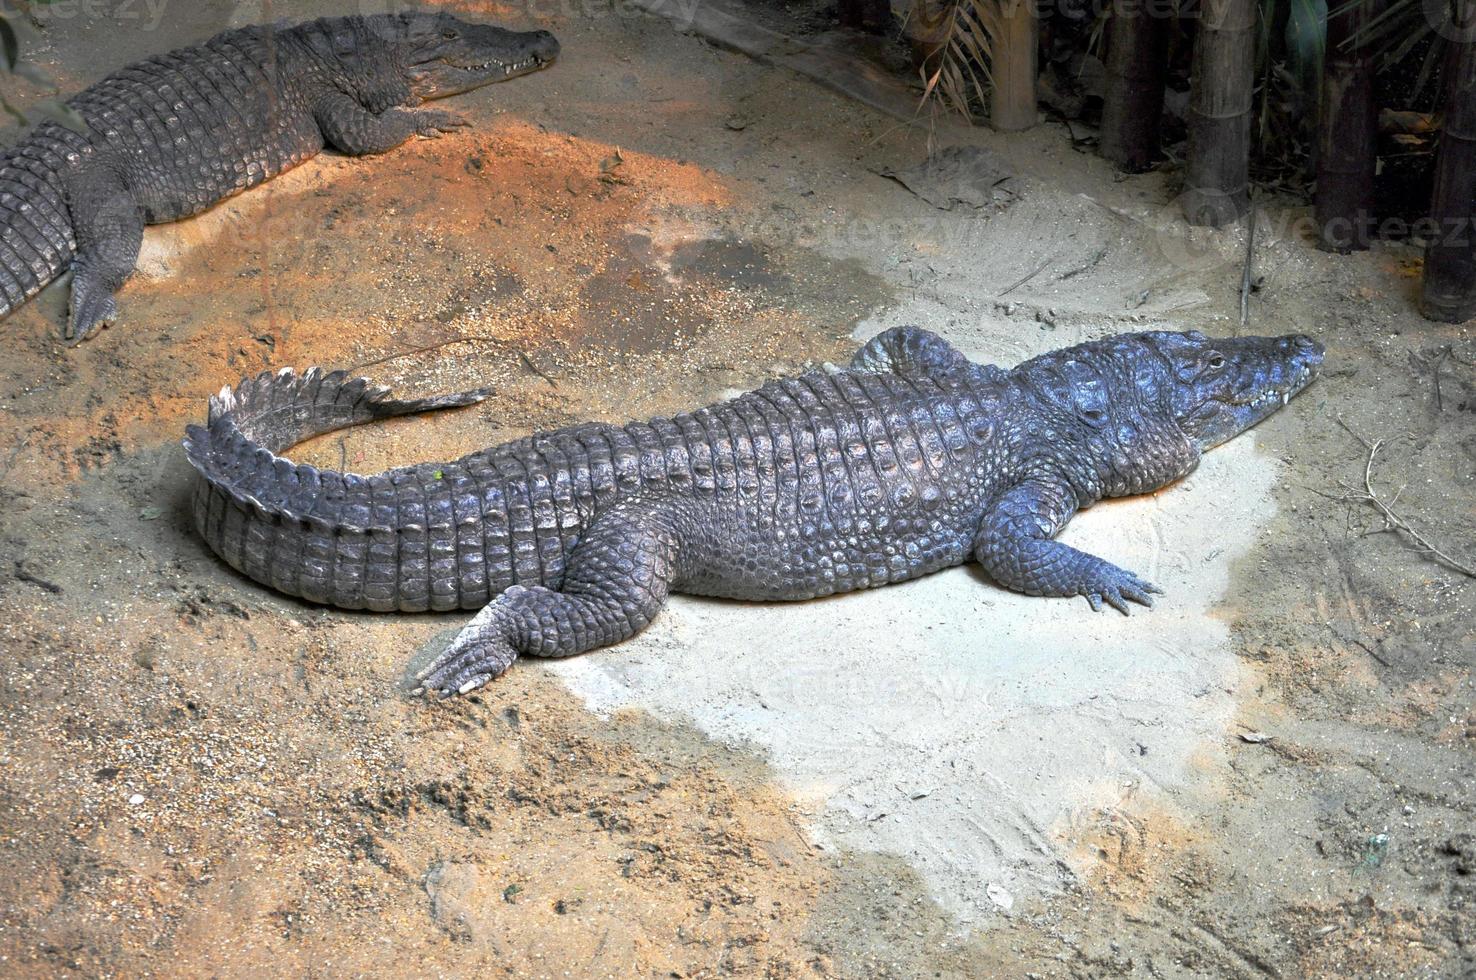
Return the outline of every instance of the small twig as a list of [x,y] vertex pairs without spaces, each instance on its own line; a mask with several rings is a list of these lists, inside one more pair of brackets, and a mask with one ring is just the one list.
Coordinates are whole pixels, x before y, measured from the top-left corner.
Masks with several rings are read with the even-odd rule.
[[1443,398],[1440,381],[1440,372],[1447,359],[1456,359],[1451,345],[1444,345],[1434,356],[1431,364],[1431,355],[1419,354],[1413,351],[1409,352],[1410,361],[1419,369],[1429,371],[1432,377],[1433,381],[1437,411],[1443,411]]
[[14,564],[13,575],[18,581],[34,585],[52,594],[61,594],[65,591],[62,586],[41,578],[27,571],[21,561],[17,560]]
[[0,478],[7,476],[19,455],[26,447],[34,434],[34,430],[27,433],[11,452],[7,458],[3,467],[0,467]]
[[535,374],[547,382],[552,388],[558,388],[557,382],[550,376],[537,366],[524,351],[518,350],[517,352],[523,364]]
[[1436,397],[1437,411],[1443,411],[1443,402],[1440,384],[1440,370],[1443,365],[1445,360],[1451,355],[1452,351],[1450,347],[1446,346],[1443,350],[1441,355],[1436,361],[1432,368],[1433,381]]
[[1356,439],[1368,450],[1371,446],[1370,441],[1354,430],[1345,422],[1341,416],[1337,416],[1335,420],[1338,424],[1342,428]]
[[1094,268],[1104,259],[1110,247],[1105,243],[1085,264],[1068,271],[1058,277],[1056,281],[1064,281],[1088,271]]
[[1344,485],[1344,493],[1340,496],[1320,495],[1344,502],[1371,504],[1384,518],[1384,526],[1372,533],[1395,531],[1402,532],[1418,545],[1419,549],[1447,567],[1468,577],[1476,578],[1476,567],[1452,556],[1435,545],[1392,509],[1392,504],[1397,501],[1399,494],[1387,502],[1381,497],[1372,484],[1372,471],[1377,453],[1384,443],[1381,438],[1370,442],[1355,432],[1339,417],[1338,422],[1367,448],[1368,452],[1365,464],[1362,490]]
[[[456,344],[478,342],[504,347],[512,347],[506,340],[492,336],[475,335],[454,338],[432,344],[414,348],[362,362],[352,366],[347,370],[354,371],[386,363],[391,361],[434,351]],[[558,387],[557,382],[543,370],[538,367],[524,351],[514,348],[520,360],[528,369],[554,387]]]
[[500,338],[485,336],[464,336],[387,355],[353,365],[347,370],[354,371],[386,363],[395,360],[437,350],[460,343],[483,342],[498,345],[506,344]]
[[1252,198],[1250,210],[1246,252],[1243,268],[1240,289],[1240,328],[1246,328],[1248,321],[1249,309],[1248,300],[1251,289],[1252,275],[1252,265],[1255,243],[1257,223],[1257,210]]
[[1334,635],[1356,645],[1362,649],[1373,659],[1377,662],[1386,667],[1391,667],[1390,663],[1376,652],[1367,644],[1361,640],[1355,637],[1343,637],[1334,630]]
[[1044,270],[1051,262],[1052,258],[1047,258],[1040,266],[1025,276],[1015,282],[1001,292],[997,294],[996,298],[1003,297],[1015,289],[1024,284]]

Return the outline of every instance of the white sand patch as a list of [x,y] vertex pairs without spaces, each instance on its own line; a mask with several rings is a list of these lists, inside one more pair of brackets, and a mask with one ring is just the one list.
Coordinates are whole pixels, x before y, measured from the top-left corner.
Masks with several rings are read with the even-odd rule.
[[[1060,539],[1138,572],[1166,590],[1154,610],[1093,613],[1084,599],[1034,599],[1002,590],[969,566],[897,586],[807,603],[745,604],[677,597],[643,636],[614,648],[551,667],[597,712],[637,705],[665,718],[689,719],[716,739],[758,746],[792,789],[822,814],[811,832],[820,843],[902,855],[922,873],[938,899],[967,923],[1005,914],[1015,898],[1056,890],[1076,871],[1056,833],[1094,808],[1135,792],[1170,796],[1191,779],[1191,766],[1217,750],[1232,715],[1238,673],[1226,626],[1210,612],[1228,586],[1230,566],[1275,512],[1269,493],[1277,471],[1249,433],[1214,451],[1188,479],[1155,495],[1102,503],[1074,519]],[[1005,346],[1041,348],[1077,339],[983,323],[951,335],[971,355],[986,359],[989,335]]]

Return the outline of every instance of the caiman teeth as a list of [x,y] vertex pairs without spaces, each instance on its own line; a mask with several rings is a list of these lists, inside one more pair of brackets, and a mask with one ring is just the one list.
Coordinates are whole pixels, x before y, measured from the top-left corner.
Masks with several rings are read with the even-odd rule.
[[541,63],[541,59],[537,56],[532,56],[515,62],[507,63],[494,60],[479,64],[466,66],[464,70],[473,71],[482,71],[494,68],[500,68],[506,74],[532,67],[535,67]]

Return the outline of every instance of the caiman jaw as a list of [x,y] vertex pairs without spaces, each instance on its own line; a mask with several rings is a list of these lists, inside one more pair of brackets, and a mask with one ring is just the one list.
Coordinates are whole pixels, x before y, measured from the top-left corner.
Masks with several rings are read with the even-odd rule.
[[1276,337],[1205,338],[1199,335],[1170,352],[1175,360],[1179,390],[1174,397],[1180,424],[1188,438],[1203,452],[1252,427],[1287,404],[1313,380],[1325,354],[1321,345],[1302,334]]
[[1313,370],[1306,365],[1301,365],[1292,379],[1290,386],[1281,390],[1268,389],[1249,398],[1232,399],[1232,404],[1256,408],[1274,403],[1279,399],[1280,406],[1285,406],[1294,395],[1298,393],[1308,385],[1314,376]]
[[460,93],[491,83],[505,80],[539,70],[553,62],[558,56],[560,45],[553,35],[545,31],[513,32],[487,26],[460,24],[455,28],[456,37],[450,39],[437,50],[421,53],[421,60],[408,66],[406,73],[416,95],[422,100],[440,98]]

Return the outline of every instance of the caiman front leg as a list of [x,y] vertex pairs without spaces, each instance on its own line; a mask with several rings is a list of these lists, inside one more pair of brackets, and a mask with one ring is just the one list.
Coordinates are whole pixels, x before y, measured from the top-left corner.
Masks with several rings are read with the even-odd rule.
[[118,312],[114,295],[134,270],[142,242],[145,220],[144,213],[121,176],[100,164],[80,169],[72,176],[67,189],[67,202],[78,250],[73,262],[68,322],[62,335],[71,346],[80,343],[117,318]]
[[1078,510],[1077,494],[1063,481],[1040,479],[1023,482],[997,498],[983,519],[974,541],[974,556],[996,582],[1027,595],[1061,597],[1084,595],[1094,610],[1100,610],[1104,601],[1125,614],[1129,613],[1128,600],[1152,607],[1151,593],[1161,593],[1162,589],[1111,563],[1052,539]]
[[445,696],[471,691],[503,673],[519,655],[562,658],[625,640],[643,629],[662,607],[678,574],[684,534],[680,508],[673,503],[635,500],[620,503],[596,518],[572,551],[562,583],[557,590],[540,586],[512,586],[483,608],[431,665],[418,675],[422,690]]
[[438,110],[410,110],[391,108],[377,114],[367,110],[347,95],[337,93],[319,101],[314,110],[315,119],[326,142],[337,150],[350,155],[370,155],[386,152],[416,135],[434,137],[470,123],[454,113]]

